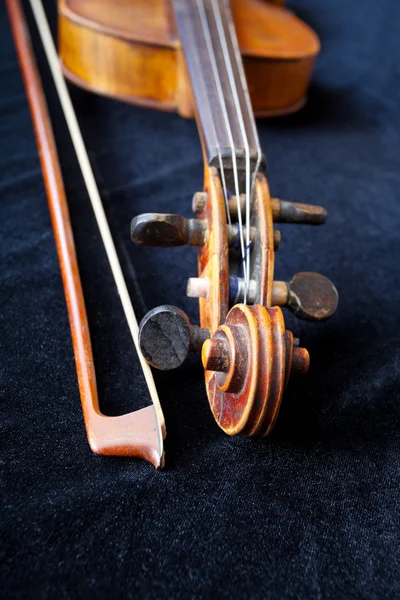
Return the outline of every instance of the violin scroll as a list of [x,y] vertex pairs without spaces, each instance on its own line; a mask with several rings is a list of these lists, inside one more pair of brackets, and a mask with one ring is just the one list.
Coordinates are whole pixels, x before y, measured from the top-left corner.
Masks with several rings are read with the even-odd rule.
[[200,327],[191,325],[185,313],[173,307],[164,306],[151,310],[140,325],[140,344],[143,354],[150,364],[160,369],[170,369],[181,365],[190,352],[201,352],[209,403],[216,422],[229,435],[265,436],[272,430],[278,414],[284,390],[291,376],[306,374],[309,366],[309,354],[286,329],[281,307],[287,308],[299,318],[311,321],[324,321],[334,314],[338,301],[337,290],[327,278],[317,273],[298,273],[288,282],[274,280],[274,262],[280,236],[273,223],[297,223],[320,225],[325,222],[327,213],[322,207],[293,203],[270,197],[267,181],[263,173],[257,175],[252,196],[249,226],[250,276],[247,287],[245,278],[236,274],[240,266],[235,257],[240,235],[239,214],[244,228],[246,207],[244,193],[239,198],[231,195],[226,206],[219,171],[212,167],[206,169],[204,192],[195,193],[192,205],[196,218],[188,219],[175,215],[146,214],[134,217],[131,227],[132,241],[141,244],[171,246],[185,244],[198,246],[198,276],[189,278],[187,295],[200,300]]
[[202,356],[210,405],[215,419],[220,427],[229,435],[243,433],[249,436],[266,436],[274,426],[279,410],[284,390],[292,373],[306,374],[309,364],[309,356],[306,349],[294,347],[292,332],[286,332],[282,312],[279,307],[251,306],[240,304],[233,307],[229,313],[225,323],[218,328],[212,337],[204,342]]

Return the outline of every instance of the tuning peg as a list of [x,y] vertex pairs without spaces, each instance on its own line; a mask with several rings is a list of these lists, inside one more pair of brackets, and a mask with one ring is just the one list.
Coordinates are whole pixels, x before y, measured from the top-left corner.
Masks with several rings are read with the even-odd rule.
[[192,298],[207,298],[209,290],[209,279],[202,277],[192,277],[188,279],[186,295],[189,297]]
[[179,367],[185,360],[190,352],[200,352],[204,342],[209,336],[209,330],[191,325],[187,315],[179,308],[167,305],[163,305],[150,310],[142,320],[139,327],[139,343],[142,354],[148,363],[159,370],[170,370]]
[[335,313],[338,303],[338,294],[336,289],[330,280],[321,274],[309,272],[301,272],[296,274],[290,282],[286,282],[274,281],[272,289],[272,304],[278,306],[285,306],[299,318],[304,320],[315,321],[323,321],[328,319]]
[[[207,226],[205,222],[199,219],[186,219],[180,215],[170,214],[147,213],[136,216],[131,222],[131,239],[135,244],[160,247],[174,247],[183,245],[200,246],[204,244],[207,231]],[[240,243],[240,230],[237,224],[227,225],[227,231],[228,245],[233,246]],[[279,231],[274,230],[274,245],[275,251],[279,247],[281,236]],[[257,235],[257,231],[255,227],[250,227],[250,240],[253,242]],[[247,234],[246,228],[243,228],[243,235],[246,240]]]
[[165,247],[174,247],[184,245],[199,246],[203,245],[206,231],[206,226],[203,221],[196,219],[186,219],[180,215],[170,214],[147,213],[136,216],[131,222],[131,238],[134,243],[143,245]]
[[197,192],[193,195],[192,204],[192,209],[194,213],[199,214],[203,213],[204,210],[206,206],[208,196],[206,192]]
[[279,249],[281,241],[281,233],[279,230],[275,230],[273,231],[274,241],[274,250],[276,251]]
[[327,211],[323,207],[319,206],[297,203],[287,201],[276,198],[271,198],[271,205],[274,222],[283,223],[293,223],[315,225],[320,225],[325,223],[327,215]]
[[[238,224],[226,225],[228,243],[230,247],[231,246],[239,245],[241,236],[240,232],[240,228]],[[250,227],[249,236],[251,242],[253,243],[256,237],[257,231],[255,227]],[[242,231],[243,239],[247,239],[247,228],[243,226]]]
[[[227,234],[228,242],[229,246],[239,245],[241,236],[240,233],[240,229],[238,224],[227,225]],[[274,250],[278,250],[281,240],[281,233],[278,229],[273,231],[274,241]],[[257,234],[257,228],[253,226],[250,229],[250,234],[249,236],[252,243],[256,240]],[[244,239],[247,239],[247,228],[243,227],[242,235]]]
[[[291,223],[315,225],[320,225],[325,223],[327,215],[327,211],[323,207],[319,206],[291,202],[275,198],[271,198],[271,205],[273,221],[279,223]],[[233,219],[238,217],[238,204],[236,196],[232,196],[228,202],[229,211]],[[245,213],[245,196],[243,193],[240,197],[239,207],[243,217]],[[200,202],[200,197],[198,201]]]

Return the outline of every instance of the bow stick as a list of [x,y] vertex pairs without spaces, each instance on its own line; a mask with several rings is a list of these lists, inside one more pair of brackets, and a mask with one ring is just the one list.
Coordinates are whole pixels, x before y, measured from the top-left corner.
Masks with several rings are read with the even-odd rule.
[[65,190],[50,118],[25,18],[19,0],[6,0],[11,26],[33,122],[56,243],[68,311],[82,406],[86,430],[91,449],[98,454],[140,457],[149,461],[157,468],[162,468],[164,463],[163,440],[166,434],[164,419],[155,384],[150,368],[142,356],[138,343],[138,325],[115,248],[83,139],[59,62],[41,0],[30,0],[31,6],[75,150],[121,301],[153,405],[121,416],[111,417],[102,414],[99,407],[95,373],[88,323]]

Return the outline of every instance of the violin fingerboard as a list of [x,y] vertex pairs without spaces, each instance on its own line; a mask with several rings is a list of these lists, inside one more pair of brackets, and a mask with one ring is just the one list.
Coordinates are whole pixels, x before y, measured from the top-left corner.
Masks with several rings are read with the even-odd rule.
[[225,0],[173,0],[174,13],[195,101],[198,125],[205,147],[208,163],[217,166],[218,160],[228,158],[232,163],[232,153],[236,155],[239,169],[248,151],[255,162],[259,153],[259,142],[233,19],[229,3]]

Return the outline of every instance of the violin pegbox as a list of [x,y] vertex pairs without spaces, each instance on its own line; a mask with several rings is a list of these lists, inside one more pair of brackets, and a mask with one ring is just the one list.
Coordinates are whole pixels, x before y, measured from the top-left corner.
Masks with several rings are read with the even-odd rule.
[[[209,328],[211,335],[203,344],[202,355],[208,399],[216,422],[229,436],[241,433],[251,436],[264,436],[270,432],[278,414],[283,392],[291,373],[306,374],[309,364],[309,356],[307,350],[294,346],[292,333],[286,331],[282,312],[279,307],[271,307],[274,269],[274,255],[279,237],[275,231],[268,185],[264,175],[259,174],[256,179],[251,201],[250,226],[250,285],[246,291],[247,303],[243,303],[244,280],[232,274],[239,268],[234,253],[234,247],[229,238],[231,232],[238,226],[239,210],[243,212],[241,222],[246,222],[243,199],[231,198],[227,211],[224,201],[218,172],[211,168],[206,176],[205,195],[195,197],[196,218],[205,218],[208,223],[208,234],[206,244],[198,248],[198,257],[200,280],[207,280],[210,297],[200,297],[200,325]],[[219,292],[229,310],[219,316],[219,322],[210,320],[210,298]],[[218,256],[225,276],[221,284],[213,275],[214,254]],[[211,216],[218,213],[222,227],[214,232]],[[232,288],[236,284],[243,291],[237,291],[237,297],[232,299]],[[193,280],[189,280],[189,295],[193,296]],[[226,216],[229,210],[230,224],[226,225]],[[225,273],[231,273],[227,282]]]
[[[241,433],[251,436],[265,436],[272,430],[278,414],[284,390],[292,374],[305,375],[309,366],[308,350],[299,347],[291,332],[286,331],[281,307],[286,307],[301,319],[316,321],[326,320],[335,312],[338,302],[336,289],[326,277],[313,273],[297,273],[290,282],[274,281],[275,254],[280,242],[280,232],[274,229],[275,223],[324,224],[327,212],[321,207],[292,203],[271,197],[265,176],[261,172],[256,176],[251,197],[250,221],[246,215],[245,197],[231,196],[227,204],[218,168],[206,168],[204,191],[195,194],[193,200],[194,219],[185,219],[178,215],[144,214],[134,218],[131,225],[131,236],[134,243],[167,247],[189,245],[198,247],[198,276],[188,279],[187,296],[200,299],[200,327],[191,324],[183,311],[167,305],[155,308],[146,315],[140,324],[139,341],[143,355],[152,366],[163,370],[179,367],[190,352],[201,352],[208,398],[216,422],[229,436]],[[250,240],[248,280],[238,274],[243,267],[236,257],[240,234]],[[243,230],[243,223],[248,223],[249,231]]]

